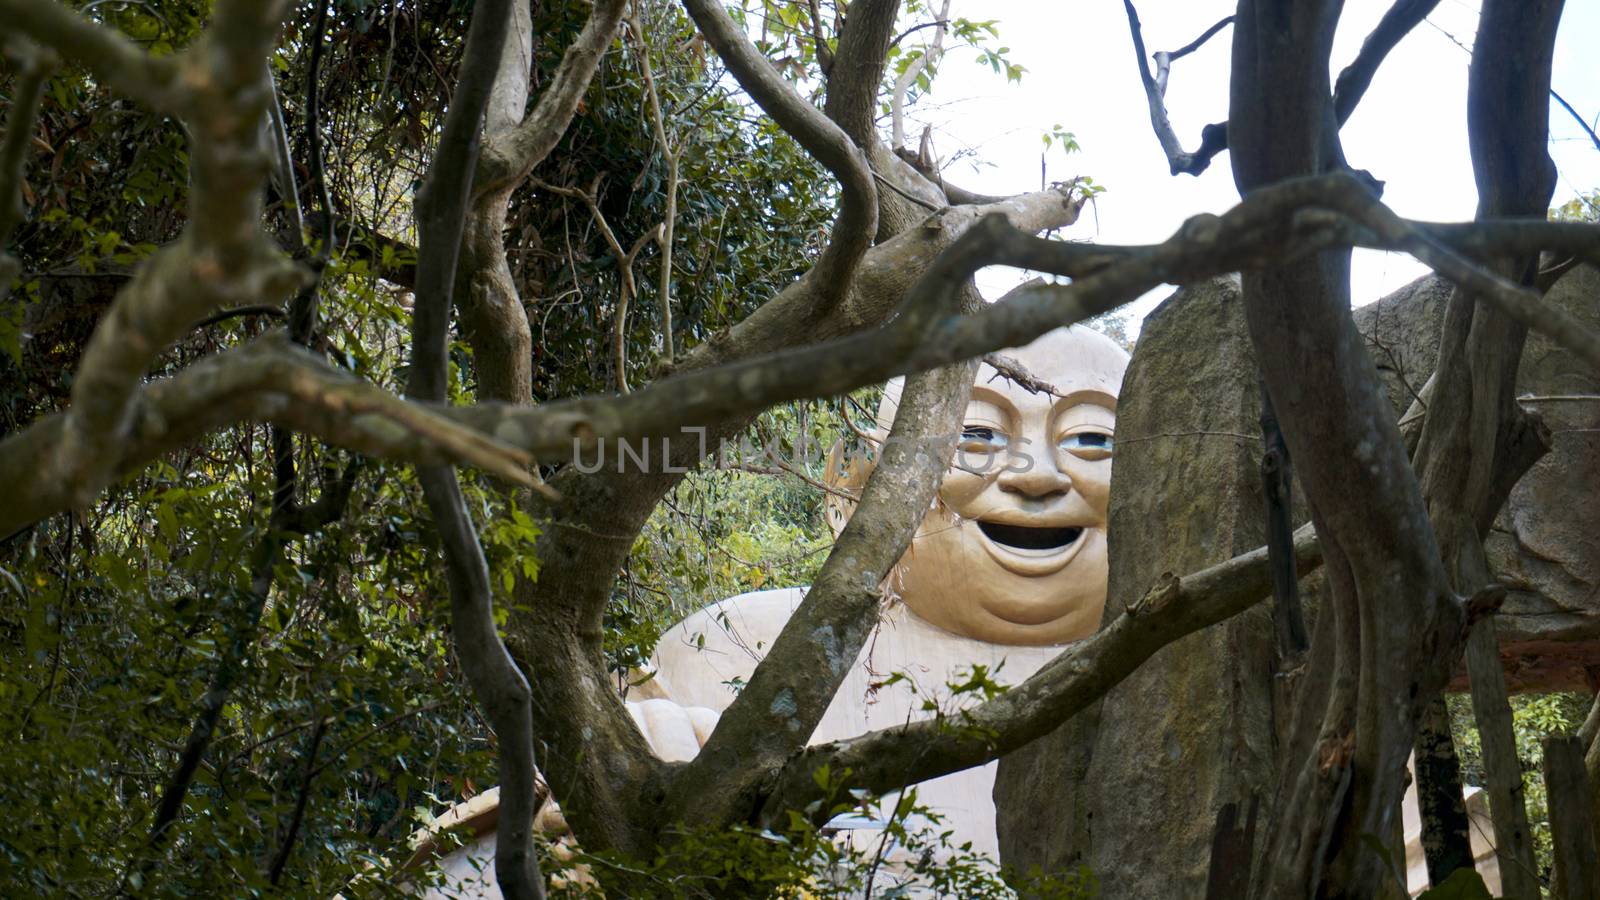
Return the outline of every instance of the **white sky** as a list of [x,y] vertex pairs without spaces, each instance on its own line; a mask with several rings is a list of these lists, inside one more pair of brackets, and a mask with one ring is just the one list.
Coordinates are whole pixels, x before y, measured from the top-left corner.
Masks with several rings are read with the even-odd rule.
[[[1008,85],[966,49],[948,53],[929,97],[908,115],[907,138],[914,143],[924,123],[933,125],[935,151],[947,161],[965,148],[980,164],[961,158],[945,170],[953,184],[997,195],[1039,189],[1041,134],[1057,123],[1077,136],[1083,152],[1068,156],[1053,148],[1045,161],[1052,182],[1086,174],[1108,189],[1062,237],[1108,243],[1149,243],[1169,237],[1186,217],[1201,212],[1221,213],[1237,202],[1228,156],[1221,153],[1201,176],[1173,176],[1151,128],[1121,0],[954,0],[952,16],[999,20],[1000,44],[1011,48],[1011,60],[1028,68],[1021,83]],[[1468,56],[1445,32],[1471,47],[1479,11],[1474,0],[1442,0],[1436,11],[1391,52],[1341,135],[1348,161],[1387,182],[1383,200],[1403,216],[1429,220],[1469,220],[1477,203],[1466,136],[1465,108]],[[1226,118],[1230,30],[1223,30],[1197,52],[1174,63],[1167,94],[1168,111],[1185,149],[1196,149],[1203,125]],[[1556,46],[1554,90],[1592,121],[1600,111],[1594,40],[1600,33],[1600,2],[1568,0]],[[1147,51],[1176,50],[1233,9],[1228,0],[1143,0],[1138,6]],[[1600,186],[1600,152],[1566,111],[1552,101],[1550,150],[1560,173],[1552,206]],[[1352,294],[1357,305],[1371,302],[1427,271],[1406,255],[1356,250]],[[1355,58],[1361,43],[1390,5],[1390,0],[1347,0],[1332,59],[1335,73]],[[994,296],[1018,281],[1016,272],[990,270],[979,277],[986,294]],[[1127,308],[1139,319],[1171,291],[1161,288]]]

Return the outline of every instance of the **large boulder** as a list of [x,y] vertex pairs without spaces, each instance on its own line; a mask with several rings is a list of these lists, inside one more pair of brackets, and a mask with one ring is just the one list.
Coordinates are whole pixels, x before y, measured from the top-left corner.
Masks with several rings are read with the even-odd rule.
[[[1271,604],[1262,604],[1223,624],[1189,636],[1160,651],[1108,694],[1097,714],[1082,717],[1002,762],[995,790],[1002,861],[1054,871],[1084,862],[1094,871],[1106,898],[1204,896],[1207,891],[1213,836],[1219,817],[1232,816],[1241,830],[1257,804],[1265,805],[1273,768],[1273,633]],[[1109,533],[1111,553],[1107,622],[1167,572],[1185,573],[1218,563],[1264,543],[1259,386],[1236,280],[1222,279],[1180,290],[1146,319],[1119,400]]]
[[[1552,432],[1552,450],[1518,482],[1485,543],[1492,570],[1512,588],[1496,624],[1511,690],[1591,690],[1600,671],[1600,398],[1600,373],[1537,331],[1528,336],[1518,375],[1518,391],[1524,406],[1539,413]],[[1450,285],[1436,276],[1427,276],[1372,304],[1353,313],[1398,414],[1409,408],[1434,368]],[[1581,265],[1561,278],[1545,297],[1593,328],[1600,328],[1600,271]]]

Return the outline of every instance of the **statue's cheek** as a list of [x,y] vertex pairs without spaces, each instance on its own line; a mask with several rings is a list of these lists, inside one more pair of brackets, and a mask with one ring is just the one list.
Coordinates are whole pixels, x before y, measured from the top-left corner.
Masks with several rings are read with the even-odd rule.
[[970,517],[974,504],[993,480],[992,476],[952,468],[947,473],[940,487],[940,497],[951,511],[962,517]]

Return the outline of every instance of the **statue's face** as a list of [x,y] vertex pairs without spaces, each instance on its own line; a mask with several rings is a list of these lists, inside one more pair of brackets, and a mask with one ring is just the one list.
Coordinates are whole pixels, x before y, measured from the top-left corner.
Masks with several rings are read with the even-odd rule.
[[980,368],[955,456],[935,502],[901,564],[894,588],[917,615],[947,631],[998,644],[1055,644],[1083,638],[1098,628],[1105,601],[1108,569],[1106,533],[1117,394],[1128,356],[1108,338],[1078,327],[1050,332],[1029,346],[1004,353],[1060,392],[1061,396],[1029,392],[984,365]]

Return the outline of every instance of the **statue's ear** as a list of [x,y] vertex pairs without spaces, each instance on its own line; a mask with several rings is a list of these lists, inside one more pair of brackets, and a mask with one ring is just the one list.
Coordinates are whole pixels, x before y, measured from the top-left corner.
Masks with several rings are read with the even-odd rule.
[[828,489],[825,499],[824,511],[829,526],[837,538],[854,511],[863,487],[875,464],[875,457],[864,452],[846,453],[845,441],[841,438],[832,447],[829,454],[823,480]]

